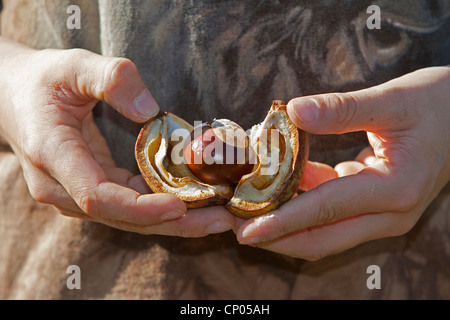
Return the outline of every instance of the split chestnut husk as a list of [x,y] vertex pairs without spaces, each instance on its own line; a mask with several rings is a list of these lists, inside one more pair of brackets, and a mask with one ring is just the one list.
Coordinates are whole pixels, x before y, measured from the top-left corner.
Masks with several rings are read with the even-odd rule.
[[[234,165],[224,161],[207,165],[203,163],[192,165],[189,155],[193,144],[192,136],[195,129],[184,120],[169,112],[162,112],[148,121],[141,131],[137,140],[135,154],[140,171],[153,192],[158,193],[171,193],[185,202],[188,208],[195,208],[219,205],[223,205],[231,212],[242,218],[250,218],[272,211],[291,199],[298,189],[308,158],[309,147],[307,134],[296,127],[287,114],[285,102],[274,101],[264,121],[250,129],[246,137],[241,139],[247,156],[245,160],[238,163],[246,166],[242,178],[220,179],[209,178],[207,182],[201,180],[203,173],[208,173],[208,177],[213,176],[214,170],[222,170],[231,173]],[[223,136],[230,132],[245,131],[229,119],[214,120],[219,126],[201,132],[215,136],[208,141],[219,141],[232,146]],[[216,144],[212,152],[213,158],[225,159],[225,153],[217,157],[220,144]],[[196,147],[204,145],[203,152],[209,148],[207,143],[197,137]]]

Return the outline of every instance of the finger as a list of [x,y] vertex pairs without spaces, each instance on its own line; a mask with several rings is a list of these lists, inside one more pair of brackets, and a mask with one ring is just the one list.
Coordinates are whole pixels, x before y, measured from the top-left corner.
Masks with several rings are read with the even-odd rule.
[[156,194],[142,195],[134,190],[109,182],[102,182],[92,190],[88,190],[77,198],[77,202],[83,211],[94,218],[107,219],[118,221],[122,221],[144,226],[153,225],[180,218],[186,213],[186,207],[184,203],[175,196],[168,194]]
[[299,188],[304,191],[308,191],[315,188],[319,185],[325,182],[338,177],[337,172],[331,167],[325,164],[320,163],[316,162],[312,162],[308,161],[306,165],[304,173]]
[[84,140],[89,147],[89,149],[95,151],[93,154],[95,160],[103,167],[109,166],[110,167],[115,167],[116,165],[107,142],[105,138],[95,123],[94,119],[93,112],[91,112],[82,120],[81,134]]
[[240,242],[250,244],[274,239],[286,234],[299,230],[321,225],[368,212],[383,212],[389,204],[393,194],[392,190],[394,186],[389,184],[389,179],[383,179],[378,172],[372,169],[364,169],[360,173],[331,180],[308,192],[302,194],[288,202],[278,209],[269,214],[254,218],[250,220],[239,229],[238,236]]
[[401,235],[408,231],[411,227],[404,225],[404,217],[399,217],[399,214],[389,213],[383,214],[366,214],[317,227],[304,229],[274,240],[262,243],[257,243],[255,246],[271,251],[311,261],[315,261],[327,256],[345,251],[358,245],[372,240]]
[[374,152],[372,147],[366,147],[359,153],[355,159],[357,161],[364,164],[364,165],[369,166],[373,164],[377,158],[375,157]]
[[88,221],[92,221],[96,222],[96,220],[92,217],[87,215],[77,208],[78,209],[72,210],[70,208],[66,208],[57,206],[55,206],[55,208],[59,214],[63,215],[63,216],[72,218],[76,218]]
[[366,165],[358,161],[345,161],[347,162],[342,162],[336,165],[334,169],[339,177],[347,176],[350,175],[355,174],[366,168]]
[[235,222],[234,216],[228,212],[224,207],[211,207],[210,208],[194,209],[188,210],[184,216],[178,219],[161,223],[156,225],[145,226],[121,221],[111,221],[113,220],[104,221],[104,223],[123,230],[149,235],[149,234],[153,234],[182,237],[184,238],[203,237],[212,234],[222,233],[233,229]]
[[[65,216],[87,220],[94,220],[79,209],[78,206],[63,187],[55,180],[44,173],[34,174],[32,178],[26,178],[30,193],[33,199],[40,203],[53,206],[59,213]],[[32,181],[36,179],[40,181],[37,183]]]
[[[42,148],[46,150],[50,150],[54,152],[47,152],[43,156],[50,175],[58,181],[75,201],[83,212],[94,217],[107,218],[114,220],[121,220],[143,225],[159,223],[168,220],[177,218],[185,214],[186,208],[184,202],[171,195],[141,195],[136,191],[111,181],[102,168],[94,159],[89,149],[80,136],[80,132],[74,128],[61,126],[57,129],[62,131],[54,136],[59,137],[72,137],[61,141],[55,140],[51,141],[51,147]],[[129,179],[130,175],[126,172],[115,172],[124,176],[120,179]]]
[[138,175],[133,177],[128,181],[128,185],[131,189],[135,190],[141,194],[150,194],[153,192],[152,191],[149,187],[144,178],[142,175]]
[[77,49],[69,52],[74,55],[79,62],[74,68],[72,83],[74,87],[78,89],[79,94],[97,100],[103,100],[123,115],[133,121],[142,123],[148,120],[159,112],[159,107],[155,100],[145,85],[140,76],[136,65],[130,60],[123,58],[117,58],[105,57],[85,50]]
[[387,83],[379,86],[352,92],[344,93],[332,93],[298,98],[291,100],[288,104],[287,109],[290,117],[297,126],[308,132],[315,134],[338,134],[365,130],[374,132],[390,128],[395,128],[399,129],[399,125],[404,126],[408,125],[408,111],[404,106],[406,102],[402,100],[404,95],[399,91],[391,95],[390,84]]
[[131,178],[132,180],[132,176],[131,172],[125,169],[114,166],[101,166],[103,170],[108,178],[108,180],[117,184],[125,187],[129,187],[129,182]]
[[377,159],[374,154],[372,147],[366,147],[358,154],[354,161],[348,161],[337,164],[334,169],[339,177],[345,176],[358,173],[365,168],[372,165],[375,161]]
[[62,211],[70,212],[71,216],[80,217],[84,215],[77,205],[64,188],[53,178],[46,173],[38,169],[26,162],[25,161],[22,165],[25,180],[26,180],[29,191],[33,199],[40,203],[51,205]]

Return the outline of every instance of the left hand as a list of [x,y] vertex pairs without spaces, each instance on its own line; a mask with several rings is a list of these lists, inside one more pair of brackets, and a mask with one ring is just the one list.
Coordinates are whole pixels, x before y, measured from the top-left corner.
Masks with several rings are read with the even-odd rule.
[[202,237],[208,234],[231,230],[234,220],[233,216],[223,208],[201,209],[187,211],[185,203],[173,195],[160,193],[150,193],[141,174],[135,177],[127,170],[117,167],[105,139],[95,123],[92,110],[99,100],[103,100],[125,117],[139,123],[144,123],[159,112],[159,108],[141,78],[136,65],[132,61],[122,58],[105,57],[83,49],[56,50],[52,49],[36,50],[0,37],[0,74],[9,76],[0,77],[0,134],[12,148],[23,169],[23,176],[33,199],[39,202],[54,206],[60,214],[100,223],[120,229],[139,233],[186,237]]
[[450,180],[450,67],[434,67],[416,71],[378,86],[354,92],[326,94],[294,99],[288,105],[289,115],[298,127],[313,134],[338,134],[365,130],[371,147],[362,151],[355,160],[341,163],[334,168],[318,163],[308,163],[300,188],[306,191],[271,213],[245,221],[239,220],[235,231],[240,242],[295,257],[314,260],[345,250],[367,241],[404,234],[410,231],[439,192]]

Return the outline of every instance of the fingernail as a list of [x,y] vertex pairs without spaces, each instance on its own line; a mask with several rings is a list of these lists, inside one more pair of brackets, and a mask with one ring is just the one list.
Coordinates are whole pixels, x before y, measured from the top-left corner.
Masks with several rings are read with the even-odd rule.
[[216,221],[208,226],[205,231],[208,234],[215,234],[222,233],[228,231],[232,229],[232,225],[224,221]]
[[252,245],[263,241],[264,240],[260,237],[255,235],[252,235],[256,230],[258,228],[253,225],[249,225],[244,229],[242,233],[242,237],[239,239],[239,243],[243,244]]
[[158,105],[150,93],[146,88],[134,101],[134,106],[137,111],[144,117],[149,119],[157,115],[160,110],[159,106]]
[[161,216],[161,220],[165,221],[169,221],[177,219],[185,215],[185,212],[180,210],[172,210],[174,211],[170,211]]
[[313,98],[300,98],[294,100],[290,102],[295,113],[296,113],[299,120],[305,123],[315,122],[318,118],[318,113],[319,111],[317,103]]

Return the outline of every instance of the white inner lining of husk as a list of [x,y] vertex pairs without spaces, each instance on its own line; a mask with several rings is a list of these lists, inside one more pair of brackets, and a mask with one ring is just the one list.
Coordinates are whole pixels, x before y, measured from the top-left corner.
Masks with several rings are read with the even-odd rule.
[[[189,201],[212,196],[216,194],[227,194],[231,197],[231,191],[229,186],[217,185],[210,185],[200,182],[190,171],[185,163],[174,165],[171,159],[170,154],[169,145],[172,137],[172,133],[177,129],[185,129],[188,136],[192,127],[186,123],[180,124],[169,116],[163,116],[155,121],[148,134],[145,146],[145,157],[148,167],[151,171],[153,176],[157,178],[159,182],[167,192],[175,194],[184,200]],[[161,141],[158,150],[154,157],[155,166],[152,165],[149,155],[148,148],[161,137]],[[166,168],[171,165],[172,175]],[[182,140],[175,140],[180,142],[178,143],[183,143]],[[182,132],[182,130],[178,130],[177,132]]]
[[[255,151],[258,155],[261,162],[266,164],[266,166],[275,165],[279,166],[276,173],[268,175],[263,175],[264,167],[260,164],[257,170],[248,175],[243,177],[235,191],[234,197],[231,200],[232,203],[238,205],[243,202],[254,204],[261,204],[271,199],[276,192],[280,192],[279,187],[289,178],[293,171],[293,152],[291,146],[288,142],[295,137],[295,132],[291,132],[290,128],[288,124],[290,120],[285,118],[288,116],[283,112],[275,112],[271,110],[263,123],[253,126],[250,134],[251,144]],[[285,140],[285,151],[284,155],[280,154],[281,150],[274,144],[265,148],[261,145],[260,138],[264,135],[263,130],[275,127],[281,135],[281,139]],[[284,159],[279,163],[271,163],[269,159]],[[261,148],[266,150],[268,152],[261,152]],[[278,157],[273,155],[278,151]],[[270,184],[266,185],[264,184],[270,180]]]

